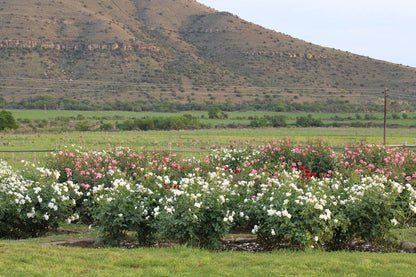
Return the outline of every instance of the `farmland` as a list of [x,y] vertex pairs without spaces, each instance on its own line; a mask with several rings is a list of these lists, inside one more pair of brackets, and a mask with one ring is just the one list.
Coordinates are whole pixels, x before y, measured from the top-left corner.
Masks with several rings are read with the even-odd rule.
[[[277,139],[289,138],[295,142],[307,142],[321,138],[328,142],[331,146],[338,147],[353,143],[366,143],[377,144],[382,143],[382,129],[348,128],[269,128],[249,129],[221,129],[166,131],[154,131],[138,132],[134,131],[124,132],[81,132],[17,134],[5,133],[1,134],[1,140],[0,151],[41,150],[55,150],[67,145],[79,145],[90,149],[99,150],[117,146],[126,146],[134,149],[149,150],[171,150],[202,151],[206,151],[223,146],[237,145],[241,146],[265,144]],[[405,128],[400,128],[388,133],[387,140],[389,144],[401,145],[405,141],[409,144],[416,144],[416,133],[413,129]],[[11,158],[11,153],[2,152],[0,158]],[[20,160],[17,153],[15,153],[16,160]],[[30,155],[26,153],[26,158],[31,159]]]
[[[169,150],[206,151],[224,146],[237,145],[243,146],[265,144],[275,140],[288,138],[295,142],[305,142],[322,139],[334,147],[341,147],[347,144],[356,143],[378,144],[383,142],[382,114],[357,114],[313,113],[312,117],[321,120],[325,126],[317,128],[307,128],[296,127],[296,120],[300,117],[306,117],[307,113],[235,112],[226,113],[226,118],[210,119],[207,112],[191,112],[192,117],[206,127],[193,130],[179,130],[163,131],[159,130],[141,131],[121,131],[114,128],[121,122],[144,118],[179,118],[187,113],[156,113],[80,111],[71,111],[13,110],[12,113],[19,123],[19,129],[15,132],[5,132],[1,134],[0,151],[41,150],[59,149],[66,145],[77,145],[99,150],[120,145],[143,150]],[[388,123],[387,144],[401,145],[405,142],[409,144],[416,144],[415,120],[416,112],[403,114],[389,115]],[[250,121],[276,115],[284,117],[287,123],[287,127],[272,128],[268,127],[250,128]],[[336,124],[346,124],[352,122],[358,122],[364,124],[371,122],[373,127],[332,127]],[[99,126],[105,125],[110,128],[106,131],[100,130]],[[82,132],[80,127],[86,128],[89,132]],[[3,154],[3,158],[7,158],[7,154]]]
[[[311,113],[298,112],[255,112],[251,111],[243,112],[226,112],[226,118],[216,119],[209,118],[208,112],[189,112],[167,113],[145,112],[98,111],[68,111],[48,110],[44,111],[40,110],[12,110],[13,115],[17,119],[24,125],[31,121],[34,131],[38,129],[43,130],[48,130],[47,126],[52,127],[55,125],[62,128],[65,123],[87,120],[94,123],[93,125],[104,122],[113,124],[117,121],[121,121],[129,119],[145,118],[182,116],[188,114],[200,119],[201,123],[209,124],[213,127],[220,125],[226,126],[227,124],[244,125],[248,125],[252,119],[276,115],[283,116],[289,125],[293,125],[299,117],[306,116]],[[366,123],[370,122],[375,125],[379,125],[383,124],[383,113],[312,113],[313,117],[322,120],[325,126],[331,126],[335,123],[343,124],[347,123],[358,122]],[[388,124],[394,127],[416,127],[416,113],[411,113],[396,113],[388,115]],[[50,129],[59,131],[59,128],[50,128]],[[39,123],[45,126],[39,128]]]

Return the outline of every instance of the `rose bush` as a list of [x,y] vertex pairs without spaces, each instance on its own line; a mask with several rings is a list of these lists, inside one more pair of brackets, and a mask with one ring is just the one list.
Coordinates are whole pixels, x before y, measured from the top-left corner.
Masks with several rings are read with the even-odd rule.
[[[169,153],[139,153],[127,147],[104,151],[83,151],[79,149],[67,149],[52,156],[48,163],[50,174],[20,179],[41,184],[46,188],[52,185],[66,187],[71,191],[71,200],[77,204],[75,211],[88,220],[101,232],[103,242],[112,245],[120,244],[131,234],[135,235],[139,245],[152,245],[155,239],[165,239],[189,245],[213,249],[219,247],[221,238],[232,229],[256,233],[259,243],[266,249],[274,249],[282,246],[297,249],[312,247],[324,247],[328,249],[341,249],[354,240],[381,243],[387,241],[392,227],[413,225],[416,211],[415,199],[416,161],[415,153],[409,150],[379,146],[349,146],[342,151],[336,152],[321,141],[307,145],[293,145],[286,139],[256,148],[234,149],[223,149],[201,158],[181,158]],[[4,212],[17,219],[20,207],[6,204],[17,200],[5,197],[7,189],[3,189],[1,203]],[[41,199],[48,199],[49,209],[55,209],[53,198],[45,195]],[[2,173],[2,180],[8,178],[9,173]],[[39,214],[38,220],[45,217],[45,213]],[[31,207],[25,212],[31,216]],[[55,178],[53,181],[41,178]],[[30,192],[31,184],[26,186]],[[6,182],[13,183],[12,178]],[[35,199],[35,195],[27,197]]]
[[78,219],[78,215],[73,213],[73,208],[77,199],[80,195],[79,186],[70,181],[62,183],[57,182],[59,175],[58,171],[53,171],[43,168],[38,168],[32,167],[23,172],[15,171],[5,162],[0,160],[0,237],[21,238],[39,236],[50,230],[58,228],[58,223],[65,220],[69,221]]

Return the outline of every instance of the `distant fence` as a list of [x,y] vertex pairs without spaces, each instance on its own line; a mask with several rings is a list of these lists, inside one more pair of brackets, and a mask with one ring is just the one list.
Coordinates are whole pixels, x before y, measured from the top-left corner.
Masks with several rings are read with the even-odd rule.
[[[13,163],[16,159],[23,160],[32,160],[35,162],[37,161],[38,157],[39,154],[43,153],[45,154],[57,151],[57,150],[53,149],[55,150],[0,150],[0,158],[6,159],[5,155],[9,155],[7,159],[10,159]],[[29,154],[33,154],[33,156],[29,157],[28,156]]]
[[[409,145],[405,143],[404,144],[396,145],[387,145],[385,146],[391,147],[395,147],[410,148],[416,148],[416,145]],[[344,149],[344,146],[334,146],[336,147],[331,147],[332,149],[339,150]]]

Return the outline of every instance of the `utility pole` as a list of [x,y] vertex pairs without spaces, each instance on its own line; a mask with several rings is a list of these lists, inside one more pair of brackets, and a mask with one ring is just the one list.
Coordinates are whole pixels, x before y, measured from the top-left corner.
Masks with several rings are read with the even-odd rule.
[[384,131],[383,140],[383,144],[386,145],[386,139],[387,123],[387,94],[389,90],[390,89],[386,88],[385,89],[383,93],[384,93]]

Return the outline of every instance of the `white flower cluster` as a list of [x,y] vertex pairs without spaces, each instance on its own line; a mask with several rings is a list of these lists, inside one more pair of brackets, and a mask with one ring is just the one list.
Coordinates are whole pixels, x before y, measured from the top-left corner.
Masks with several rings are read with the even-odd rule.
[[38,170],[42,175],[46,177],[51,176],[54,180],[58,180],[60,176],[60,172],[56,170],[52,170],[45,168],[41,167],[37,167],[36,170]]
[[[321,179],[311,178],[306,186],[302,181],[300,174],[294,170],[293,172],[281,171],[278,178],[263,178],[264,182],[259,185],[262,191],[251,198],[244,199],[245,204],[250,205],[257,203],[267,216],[264,220],[268,222],[265,226],[260,220],[251,232],[256,233],[263,228],[268,228],[261,233],[275,236],[278,232],[278,227],[281,222],[277,219],[285,217],[294,223],[302,225],[305,219],[313,219],[312,222],[322,221],[319,226],[328,226],[333,224],[337,225],[340,221],[336,216],[339,210],[348,205],[355,205],[360,201],[367,201],[363,198],[372,195],[387,203],[393,203],[402,192],[407,191],[410,210],[416,213],[416,192],[410,184],[403,185],[397,182],[393,181],[382,175],[374,175],[370,177],[361,178],[358,182],[354,183],[349,179],[339,175],[333,178],[327,178]],[[315,242],[320,238],[321,233],[317,232],[312,238]],[[395,218],[391,218],[392,225],[399,224]],[[239,183],[248,187],[247,181]],[[324,232],[326,227],[322,227],[322,232]],[[274,216],[277,221],[272,221]],[[274,228],[271,222],[275,222]]]
[[[24,177],[24,171],[21,172],[13,170],[6,162],[0,160],[0,199],[16,210],[17,214],[23,217],[21,220],[28,223],[27,219],[37,222],[40,220],[49,221],[51,218],[65,220],[73,220],[76,216],[68,213],[75,205],[75,200],[73,196],[81,196],[83,193],[78,190],[78,186],[69,181],[64,183],[57,183],[56,181],[59,177],[59,172],[50,170],[43,168],[36,168],[39,175],[36,179],[41,181],[36,181],[30,180]],[[42,203],[46,203],[46,205],[38,205]]]
[[273,209],[271,209],[267,210],[268,217],[269,216],[273,216],[275,215],[279,217],[288,217],[286,218],[291,219],[292,216],[286,209],[281,211],[277,211]]

